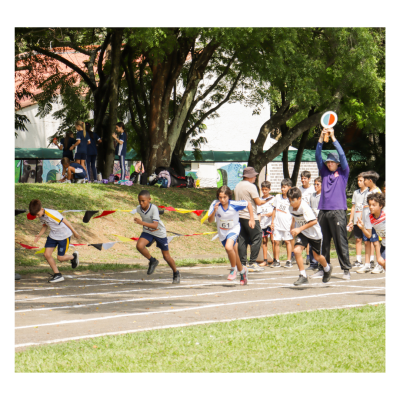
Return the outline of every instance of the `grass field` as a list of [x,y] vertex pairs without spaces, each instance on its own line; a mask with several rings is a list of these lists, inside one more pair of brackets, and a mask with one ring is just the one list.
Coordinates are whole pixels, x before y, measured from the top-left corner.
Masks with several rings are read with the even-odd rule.
[[55,345],[48,345],[28,349],[15,355],[15,372],[22,372],[385,372],[385,305],[376,305],[357,308],[304,312],[263,318],[135,333],[121,336],[110,336]]
[[[15,208],[27,209],[30,201],[35,198],[41,199],[44,207],[56,209],[83,209],[94,210],[133,209],[138,205],[137,194],[145,187],[135,185],[130,187],[113,185],[89,184],[83,185],[37,184],[15,184]],[[118,212],[109,216],[91,220],[88,224],[82,223],[83,213],[70,213],[64,214],[81,236],[81,240],[72,239],[72,243],[98,243],[116,240],[114,234],[130,237],[140,235],[141,227],[133,223],[133,215]],[[133,268],[143,266],[146,261],[135,249],[135,243],[118,243],[109,250],[100,252],[92,247],[79,248],[81,268],[94,271]],[[176,238],[170,245],[171,253],[179,266],[186,265],[227,262],[226,253],[218,240],[211,241],[213,235]],[[189,209],[207,209],[215,197],[215,189],[179,189],[175,188],[163,189],[148,187],[154,204]],[[193,214],[181,214],[174,212],[166,212],[161,218],[169,231],[185,234],[209,232],[217,230],[215,224],[200,224],[200,218]],[[34,251],[23,249],[16,243],[15,262],[17,272],[22,274],[49,271],[43,255],[34,255]],[[28,221],[25,214],[21,214],[15,218],[15,241],[34,246],[43,247],[46,239],[46,233],[36,245],[33,240],[40,229],[39,221]],[[282,244],[280,259],[286,260],[286,248]],[[350,255],[355,255],[354,240],[350,240]],[[69,269],[69,265],[57,263],[61,271]],[[159,257],[159,250],[152,246],[151,251]],[[331,257],[336,258],[336,251],[331,251]],[[268,251],[272,254],[271,244]]]

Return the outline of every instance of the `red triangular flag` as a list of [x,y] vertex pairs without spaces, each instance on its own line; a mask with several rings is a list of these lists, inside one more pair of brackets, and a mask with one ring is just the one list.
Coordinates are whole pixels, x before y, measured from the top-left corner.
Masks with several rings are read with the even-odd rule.
[[40,247],[36,247],[25,245],[21,243],[19,243],[21,246],[27,249],[36,249]]
[[103,211],[101,215],[95,217],[92,219],[103,217],[116,212],[117,211]]

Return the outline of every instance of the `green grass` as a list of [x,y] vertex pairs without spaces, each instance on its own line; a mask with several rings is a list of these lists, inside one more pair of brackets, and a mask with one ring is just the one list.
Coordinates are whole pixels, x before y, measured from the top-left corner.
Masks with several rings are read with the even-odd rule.
[[385,305],[356,308],[307,312],[277,316],[273,317],[161,330],[116,336],[110,336],[55,345],[47,345],[28,349],[15,355],[15,372],[236,372],[385,372]]

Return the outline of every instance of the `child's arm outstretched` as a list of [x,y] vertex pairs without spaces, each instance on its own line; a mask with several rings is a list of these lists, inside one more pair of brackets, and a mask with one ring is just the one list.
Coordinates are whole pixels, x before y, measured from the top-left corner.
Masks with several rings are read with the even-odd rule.
[[64,217],[62,221],[70,230],[71,230],[74,235],[75,238],[79,239],[80,237],[80,235],[76,232],[72,226],[69,221],[67,221]]
[[45,224],[44,223],[38,235],[35,236],[34,242],[36,243],[39,239],[45,232],[47,229],[47,225]]

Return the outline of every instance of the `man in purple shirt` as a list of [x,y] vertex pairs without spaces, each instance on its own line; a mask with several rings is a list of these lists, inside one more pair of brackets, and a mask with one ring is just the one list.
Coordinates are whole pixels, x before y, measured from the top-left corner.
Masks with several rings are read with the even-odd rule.
[[[318,208],[320,210],[318,216],[318,221],[321,227],[323,237],[322,248],[322,254],[330,264],[330,247],[331,239],[333,239],[341,268],[344,272],[343,279],[350,279],[350,272],[351,266],[350,262],[346,227],[347,223],[346,213],[347,211],[346,188],[350,170],[347,161],[344,151],[334,136],[334,130],[325,128],[321,133],[316,149],[316,160],[322,179],[322,187],[321,196]],[[330,153],[324,164],[322,157],[322,148],[324,136],[327,132],[329,134],[338,153],[339,157],[334,153]]]

